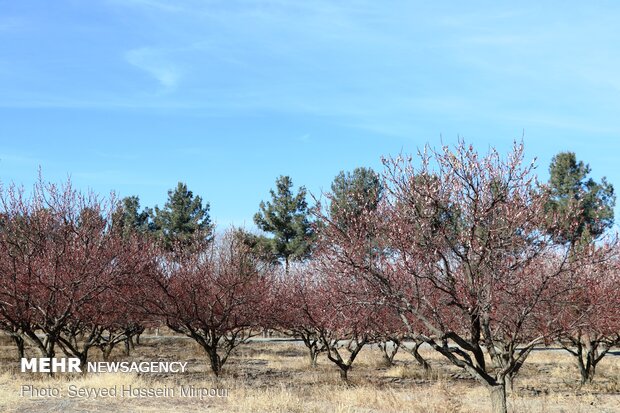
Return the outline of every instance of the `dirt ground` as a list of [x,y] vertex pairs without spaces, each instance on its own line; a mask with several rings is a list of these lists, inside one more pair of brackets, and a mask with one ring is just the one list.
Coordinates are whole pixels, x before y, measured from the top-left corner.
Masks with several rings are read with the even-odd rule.
[[[423,350],[423,355],[429,359],[433,369],[432,375],[426,375],[409,354],[402,352],[397,353],[394,366],[385,366],[378,348],[366,348],[360,354],[351,371],[349,384],[342,383],[336,367],[325,356],[320,357],[318,368],[308,368],[306,349],[301,343],[281,342],[254,342],[242,345],[226,364],[222,375],[218,380],[210,374],[206,357],[202,350],[189,339],[174,337],[148,337],[127,357],[120,348],[115,350],[112,361],[188,361],[188,371],[184,373],[144,374],[101,373],[95,374],[58,374],[53,379],[44,374],[20,373],[14,348],[5,341],[0,349],[0,412],[203,412],[446,412],[484,412],[491,409],[487,391],[456,368],[447,364],[431,350]],[[509,412],[620,412],[620,357],[617,353],[607,357],[599,364],[594,384],[580,388],[578,370],[568,353],[559,350],[547,349],[533,352],[516,380],[513,391],[508,396]],[[69,396],[69,389],[152,389],[169,393],[162,397],[103,397]],[[48,389],[57,389],[59,397],[22,394],[23,386],[31,386],[41,393]],[[180,395],[181,387],[187,390],[192,386],[203,395]],[[92,361],[101,360],[100,351],[93,351]],[[37,357],[36,353],[30,349],[28,356]]]

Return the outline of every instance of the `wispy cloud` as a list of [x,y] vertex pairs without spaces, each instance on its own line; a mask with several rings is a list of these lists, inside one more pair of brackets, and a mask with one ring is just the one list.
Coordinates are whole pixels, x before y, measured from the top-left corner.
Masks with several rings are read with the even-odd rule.
[[[42,59],[45,64],[16,64],[12,71],[23,83],[0,79],[0,86],[11,85],[0,99],[0,107],[51,107],[137,109],[148,111],[166,110],[210,116],[241,116],[263,112],[275,116],[322,116],[337,124],[403,136],[410,133],[415,123],[501,120],[514,123],[525,122],[559,124],[576,113],[582,124],[602,121],[601,129],[615,128],[612,121],[596,114],[617,112],[620,62],[613,52],[619,36],[610,28],[618,13],[589,8],[589,19],[582,19],[577,11],[548,9],[527,1],[516,8],[497,5],[486,7],[444,6],[420,2],[395,1],[391,7],[368,0],[355,0],[351,2],[275,0],[106,0],[114,20],[104,22],[120,29],[115,43],[96,37],[90,40],[115,47],[94,57],[123,56],[113,61],[83,62],[92,53],[71,46],[68,60]],[[64,67],[103,67],[97,71],[76,70],[75,83]],[[37,86],[30,86],[37,75],[41,77]],[[48,72],[62,73],[53,79]],[[119,50],[129,44],[130,50]],[[589,114],[580,114],[584,107]]]
[[165,186],[167,182],[165,180],[147,177],[133,173],[133,174],[123,170],[107,169],[108,170],[86,171],[80,171],[72,174],[72,176],[78,183],[85,183],[89,185],[96,185],[106,184],[111,185],[115,188],[138,187],[158,187]]
[[0,165],[4,163],[15,165],[31,167],[35,167],[41,164],[43,160],[35,157],[14,154],[6,153],[0,153]]
[[93,153],[102,159],[110,161],[134,162],[140,159],[141,157],[140,153],[123,151],[116,152],[100,151],[96,151]]
[[176,2],[168,2],[164,0],[161,1],[157,0],[109,0],[110,3],[114,4],[114,3],[125,6],[138,7],[168,12],[177,12],[187,10],[180,3],[174,4]]
[[14,17],[0,17],[0,32],[6,32],[13,31],[17,29],[22,28],[24,23],[22,19]]
[[150,47],[144,47],[127,51],[125,57],[128,63],[144,71],[154,78],[161,86],[166,91],[172,91],[177,87],[182,75],[182,70],[174,63],[168,60],[163,50]]

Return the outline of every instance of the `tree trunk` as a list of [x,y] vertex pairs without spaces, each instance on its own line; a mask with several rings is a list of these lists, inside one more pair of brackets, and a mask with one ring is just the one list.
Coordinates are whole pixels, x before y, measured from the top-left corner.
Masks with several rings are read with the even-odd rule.
[[514,386],[514,378],[512,374],[508,374],[505,379],[506,381],[506,389],[512,393]]
[[15,344],[17,348],[18,356],[18,361],[25,357],[25,348],[24,339],[18,335],[16,334],[11,336],[11,337]]
[[581,337],[578,339],[571,339],[570,342],[575,348],[574,350],[567,345],[563,345],[563,348],[575,358],[580,374],[580,384],[581,386],[592,383],[596,372],[596,366],[608,351],[610,347],[604,348],[601,351],[600,343],[588,341]]
[[593,380],[595,375],[595,371],[596,367],[595,364],[590,364],[586,366],[580,366],[581,382],[580,380],[581,385],[590,384],[591,384]]
[[299,335],[301,338],[308,351],[309,360],[309,364],[311,368],[317,368],[317,362],[318,356],[321,351],[320,347],[317,340],[313,339],[310,334],[300,333]]
[[46,343],[41,347],[39,347],[39,351],[42,357],[47,358],[54,358],[55,356],[55,343]]
[[103,358],[107,362],[109,358],[112,351],[113,351],[114,345],[115,344],[108,344],[106,345],[101,347]]
[[125,350],[126,357],[127,356],[129,356],[131,351],[131,338],[129,337],[124,340]]
[[577,359],[581,378],[580,383],[583,387],[583,385],[588,384],[592,382],[595,374],[595,367],[594,360],[593,351],[592,347],[578,346],[577,355]]
[[55,357],[55,352],[56,338],[48,334],[47,333],[42,341],[33,330],[29,330],[24,332],[26,338],[29,342],[31,344],[37,348],[42,357],[47,358],[51,358]]
[[[46,342],[43,347],[39,347],[40,352],[43,357],[46,358],[54,358],[55,356],[55,342],[51,340],[47,342]],[[54,377],[54,372],[50,369],[48,374],[50,377]]]
[[504,383],[495,385],[489,387],[491,400],[492,410],[491,408],[492,413],[507,413],[507,409],[506,390]]
[[385,352],[383,352],[382,356],[383,360],[383,364],[387,366],[391,366],[395,363],[393,363],[393,359],[390,358],[389,354],[388,354]]
[[316,348],[309,348],[309,357],[310,367],[312,368],[316,368],[317,366],[317,361],[319,352],[318,352]]
[[210,360],[211,367],[212,371],[216,377],[219,377],[220,372],[222,367],[221,360],[216,350],[211,350],[213,351],[208,351]]
[[81,368],[83,374],[86,374],[87,370],[87,365],[88,353],[88,349],[85,350],[80,354],[78,356],[80,364],[80,368]]
[[393,342],[393,346],[391,350],[389,347],[389,341],[385,341],[378,344],[382,352],[383,361],[386,366],[390,366],[394,365],[394,358],[397,353],[399,347],[398,344]]
[[407,349],[407,347],[405,347],[408,351],[423,368],[426,373],[431,373],[432,369],[430,365],[419,353],[419,345],[418,343],[414,343],[413,347],[411,349]]
[[348,368],[343,366],[339,366],[340,368],[340,377],[344,382],[348,382]]

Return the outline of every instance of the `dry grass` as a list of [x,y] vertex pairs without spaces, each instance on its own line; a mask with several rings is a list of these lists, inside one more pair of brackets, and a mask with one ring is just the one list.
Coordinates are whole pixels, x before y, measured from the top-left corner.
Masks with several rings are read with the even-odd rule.
[[[154,412],[167,411],[190,412],[362,412],[483,412],[491,409],[486,390],[429,349],[420,352],[431,361],[433,374],[425,374],[409,354],[398,352],[395,366],[385,366],[378,349],[366,348],[361,352],[350,374],[350,384],[344,384],[340,381],[336,367],[323,357],[316,369],[309,369],[304,346],[296,343],[252,343],[240,348],[229,361],[221,378],[216,380],[211,376],[203,351],[189,340],[166,336],[147,340],[127,359],[119,349],[114,355],[115,360],[151,360],[188,361],[190,371],[184,374],[153,375],[115,374],[59,375],[55,378],[18,372],[13,349],[9,346],[0,347],[2,366],[0,374],[0,412]],[[509,396],[509,411],[522,413],[529,412],[620,412],[620,356],[609,356],[600,363],[594,385],[579,389],[577,368],[568,354],[560,351],[535,351],[516,380],[514,390]],[[146,388],[176,388],[180,385],[210,388],[228,389],[228,397],[187,398],[176,395],[170,398],[118,398],[96,399],[78,398],[20,397],[22,384],[32,384],[39,387],[57,387],[64,391],[70,385],[87,388],[105,388],[122,385]],[[92,359],[100,358],[95,352]]]

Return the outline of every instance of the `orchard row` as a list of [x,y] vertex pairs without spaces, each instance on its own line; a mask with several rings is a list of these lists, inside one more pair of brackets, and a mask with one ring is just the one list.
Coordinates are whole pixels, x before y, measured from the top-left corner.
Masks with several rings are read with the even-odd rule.
[[[321,352],[338,367],[344,380],[363,346],[376,342],[390,361],[402,342],[425,370],[432,367],[416,350],[423,342],[488,388],[495,412],[506,412],[506,390],[534,348],[557,342],[576,357],[583,384],[593,379],[598,361],[620,340],[619,248],[608,230],[613,220],[613,188],[585,179],[589,169],[568,153],[555,157],[548,185],[537,182],[532,165],[524,164],[522,144],[504,157],[493,150],[484,155],[462,143],[456,147],[424,151],[416,158],[385,158],[381,175],[363,167],[350,174],[341,173],[321,202],[307,209],[304,192],[293,196],[289,178],[280,178],[271,202],[263,203],[254,221],[266,234],[259,235],[232,228],[216,234],[204,217],[201,226],[190,212],[156,209],[151,225],[130,201],[120,202],[78,192],[68,184],[61,186],[39,183],[30,195],[13,186],[2,188],[0,219],[0,326],[14,341],[21,358],[27,342],[47,358],[60,351],[85,363],[96,348],[107,358],[117,344],[130,342],[148,327],[165,326],[196,341],[204,349],[213,373],[218,375],[233,349],[265,330],[277,330],[304,341],[311,367]],[[189,210],[205,212],[200,203],[188,201]]]

